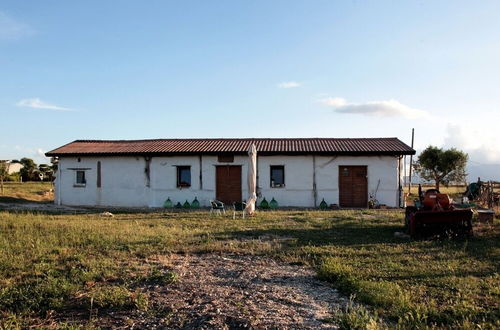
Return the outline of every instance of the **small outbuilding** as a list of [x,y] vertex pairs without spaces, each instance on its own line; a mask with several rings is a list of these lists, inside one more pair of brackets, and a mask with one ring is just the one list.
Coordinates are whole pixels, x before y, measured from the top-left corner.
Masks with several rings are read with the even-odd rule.
[[144,207],[162,207],[169,197],[173,203],[198,200],[202,206],[208,206],[210,200],[216,199],[228,203],[245,200],[248,196],[247,180],[248,160],[247,150],[253,143],[257,150],[257,205],[264,197],[268,201],[274,198],[280,206],[303,207],[317,207],[323,199],[326,203],[348,208],[366,208],[371,198],[390,207],[399,207],[402,203],[402,157],[415,154],[415,150],[396,138],[246,138],[242,139],[166,139],[144,140],[77,140],[45,154],[58,159],[58,168],[55,184],[55,203],[66,205]]

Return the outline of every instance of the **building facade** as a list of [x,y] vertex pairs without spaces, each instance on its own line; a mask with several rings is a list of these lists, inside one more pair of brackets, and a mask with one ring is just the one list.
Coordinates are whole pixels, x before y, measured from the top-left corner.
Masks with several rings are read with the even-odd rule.
[[246,152],[252,143],[257,146],[257,187],[258,205],[264,198],[269,202],[273,197],[281,206],[302,207],[317,207],[322,200],[329,204],[336,204],[342,207],[367,207],[370,197],[390,207],[398,207],[401,203],[401,159],[405,155],[416,152],[396,138],[363,139],[317,139],[212,139],[105,141],[90,141],[78,140],[47,153],[51,157],[57,157],[59,164],[55,185],[56,189],[55,203],[65,205],[139,207],[162,207],[167,197],[174,203],[192,202],[196,198],[202,206],[208,206],[210,200],[217,199],[229,203],[246,200],[248,196],[247,180],[248,158]]

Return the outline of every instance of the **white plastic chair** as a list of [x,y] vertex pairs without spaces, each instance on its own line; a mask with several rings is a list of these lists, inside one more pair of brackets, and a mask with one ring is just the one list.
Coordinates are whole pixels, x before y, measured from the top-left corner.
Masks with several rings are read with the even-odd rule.
[[242,216],[243,220],[245,218],[246,208],[246,203],[244,202],[234,202],[233,205],[233,221],[236,217],[236,213],[237,211],[241,211],[242,212]]
[[210,200],[211,207],[210,212],[211,216],[214,213],[221,215],[222,213],[226,214],[224,203],[220,201],[216,200]]

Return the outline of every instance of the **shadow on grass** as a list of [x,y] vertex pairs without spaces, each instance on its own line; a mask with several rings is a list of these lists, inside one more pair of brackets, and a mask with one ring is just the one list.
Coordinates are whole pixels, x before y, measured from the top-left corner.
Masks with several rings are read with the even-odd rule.
[[409,253],[411,247],[411,256],[416,257],[420,255],[424,256],[439,251],[450,251],[465,252],[464,258],[478,259],[489,262],[500,259],[495,253],[500,247],[500,241],[495,233],[485,236],[477,236],[467,239],[434,240],[430,241],[422,240],[403,240],[394,236],[394,232],[403,230],[402,226],[394,224],[381,226],[377,225],[372,226],[352,223],[336,224],[330,228],[288,229],[279,228],[263,229],[254,229],[218,232],[212,235],[213,239],[222,241],[227,240],[257,240],[268,241],[284,239],[292,239],[293,243],[284,245],[282,249],[294,248],[306,246],[310,247],[349,246],[353,247],[358,246],[368,250],[364,253],[360,252],[359,256],[372,256],[371,246],[378,250],[380,246],[388,245],[393,246],[382,253],[390,258]]
[[23,198],[7,196],[0,196],[0,203],[22,204],[28,204],[26,203],[35,204],[49,204],[54,202],[52,201],[43,201],[31,200]]
[[401,231],[401,226],[394,225],[386,226],[363,226],[351,224],[346,224],[324,229],[256,229],[236,231],[230,231],[220,232],[213,235],[214,238],[219,240],[238,239],[242,240],[249,239],[265,239],[269,237],[286,238],[291,238],[296,239],[296,246],[315,246],[338,245],[348,246],[372,244],[391,244],[398,243],[402,244],[407,242],[394,238],[394,231]]

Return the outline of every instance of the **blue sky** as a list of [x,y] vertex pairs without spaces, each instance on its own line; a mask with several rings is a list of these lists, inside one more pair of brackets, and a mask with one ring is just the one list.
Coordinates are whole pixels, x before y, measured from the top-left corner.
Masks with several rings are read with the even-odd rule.
[[245,1],[0,1],[0,112],[2,119],[0,138],[0,159],[33,157],[39,162],[45,161],[39,154],[76,139],[124,139],[202,137],[373,137],[396,136],[409,144],[411,128],[416,128],[416,148],[423,148],[430,144],[467,150],[476,164],[500,163],[500,142],[497,132],[500,114],[500,1]]

